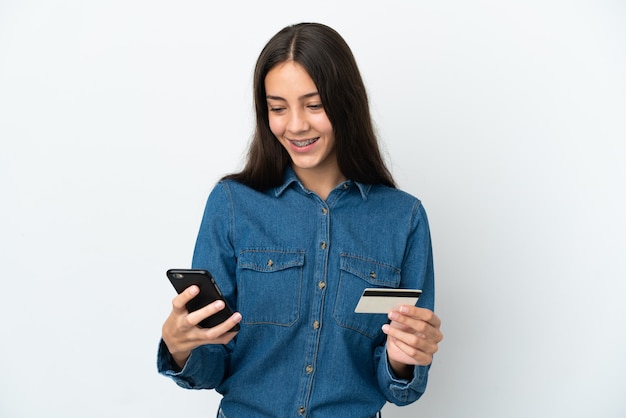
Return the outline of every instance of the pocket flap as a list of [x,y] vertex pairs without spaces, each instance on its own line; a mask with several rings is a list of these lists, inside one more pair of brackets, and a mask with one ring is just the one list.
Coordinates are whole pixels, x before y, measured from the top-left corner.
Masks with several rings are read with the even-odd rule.
[[373,260],[357,256],[343,253],[345,254],[341,254],[340,267],[343,270],[352,274],[377,287],[391,287],[396,288],[399,286],[401,278],[400,269],[390,265]]
[[245,268],[261,272],[273,272],[304,265],[304,252],[298,251],[273,250],[261,249],[252,249],[239,252],[238,264],[241,268]]

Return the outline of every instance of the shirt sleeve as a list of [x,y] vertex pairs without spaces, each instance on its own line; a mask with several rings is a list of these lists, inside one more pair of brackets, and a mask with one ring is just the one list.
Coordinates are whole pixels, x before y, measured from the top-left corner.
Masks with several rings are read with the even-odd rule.
[[[210,194],[206,205],[195,246],[192,264],[192,268],[205,269],[211,272],[221,291],[230,307],[236,310],[235,279],[236,260],[232,245],[232,203],[224,183],[219,183]],[[230,354],[235,343],[236,337],[227,345],[204,345],[194,349],[182,370],[178,370],[168,349],[162,340],[159,346],[157,360],[157,366],[159,373],[171,378],[180,386],[189,389],[211,389],[220,385],[228,375]]]
[[218,386],[221,382],[225,374],[228,355],[226,347],[221,345],[206,345],[198,347],[194,349],[182,370],[178,370],[171,355],[168,350],[162,339],[158,347],[157,363],[158,373],[170,378],[179,386],[188,389],[212,389]]
[[[429,226],[425,210],[419,201],[414,206],[402,270],[401,288],[416,288],[422,290],[417,306],[434,310],[434,275],[432,249]],[[407,405],[419,399],[426,390],[430,366],[415,366],[413,376],[411,380],[398,379],[394,374],[389,363],[386,348],[384,344],[375,350],[375,362],[377,366],[377,376],[380,389],[388,401],[399,406]]]
[[404,406],[412,403],[416,401],[422,396],[426,389],[428,378],[428,374],[430,366],[415,366],[412,379],[410,380],[400,379],[395,376],[388,361],[385,345],[377,348],[376,355],[379,366],[377,371],[379,384],[384,395],[387,400],[392,403],[399,406]]

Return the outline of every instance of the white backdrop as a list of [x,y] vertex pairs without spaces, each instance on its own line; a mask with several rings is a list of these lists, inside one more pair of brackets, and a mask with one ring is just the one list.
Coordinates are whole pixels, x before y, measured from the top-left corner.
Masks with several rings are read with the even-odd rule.
[[446,335],[432,369],[427,395],[409,408],[385,407],[385,417],[626,417],[625,279],[626,81],[626,4],[622,1],[381,1],[236,2],[127,0],[101,1],[0,0],[0,265],[2,269],[0,309],[0,417],[213,417],[220,397],[214,391],[185,391],[156,373],[155,356],[161,326],[174,294],[163,273],[168,267],[188,267],[206,196],[219,177],[240,167],[252,127],[251,81],[253,64],[265,41],[285,24],[316,20],[334,26],[353,48],[369,90],[375,120],[399,186],[424,200],[431,221],[438,287],[437,308]]

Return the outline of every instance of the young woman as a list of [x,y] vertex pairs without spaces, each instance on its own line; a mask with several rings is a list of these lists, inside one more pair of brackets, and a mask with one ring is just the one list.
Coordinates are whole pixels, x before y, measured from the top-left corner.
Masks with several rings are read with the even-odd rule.
[[[221,179],[209,196],[195,247],[192,267],[210,270],[235,313],[226,322],[207,330],[195,324],[225,307],[219,301],[190,314],[184,307],[199,291],[193,285],[174,299],[171,313],[164,324],[158,358],[158,370],[186,389],[214,388],[223,395],[218,417],[373,417],[387,401],[400,405],[412,403],[424,393],[432,357],[442,338],[439,319],[434,313],[434,280],[429,226],[421,201],[397,188],[382,159],[371,121],[366,91],[352,53],[340,34],[325,25],[308,23],[285,27],[270,40],[258,58],[254,78],[256,129],[244,170]],[[422,289],[417,306],[403,306],[384,315],[353,312],[365,287]],[[240,332],[228,332],[238,322]]]

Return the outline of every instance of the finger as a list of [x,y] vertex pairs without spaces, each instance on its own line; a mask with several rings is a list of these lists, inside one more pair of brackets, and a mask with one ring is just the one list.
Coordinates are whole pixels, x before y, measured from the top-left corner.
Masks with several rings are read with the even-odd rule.
[[419,351],[431,356],[438,351],[438,346],[437,341],[421,335],[395,327],[390,324],[383,326],[383,330],[389,337],[393,338],[394,342],[400,346],[405,347],[404,352],[409,356],[414,357],[414,352]]
[[421,319],[428,323],[432,326],[437,329],[439,329],[441,325],[441,321],[440,319],[432,310],[420,308],[417,308],[419,313],[421,314],[419,319]]
[[423,351],[411,345],[406,343],[398,338],[390,337],[393,341],[393,344],[403,353],[409,358],[413,359],[415,365],[427,365],[432,363],[434,353],[430,353],[426,351]]
[[226,320],[220,324],[214,327],[205,329],[202,330],[206,339],[211,341],[214,343],[224,344],[231,340],[239,331],[232,331],[233,327],[234,327],[240,322],[242,318],[240,313],[236,312]]
[[[432,324],[440,324],[440,320],[430,311],[426,309],[414,308],[418,310],[406,310],[404,306],[397,311],[391,311],[388,316],[391,321],[397,323],[393,326],[405,329],[410,329],[428,339],[438,342],[442,340],[443,336],[438,326]],[[403,327],[396,325],[401,323]],[[403,309],[406,313],[401,313]]]
[[199,289],[197,285],[192,285],[179,294],[172,300],[172,304],[173,308],[177,313],[181,313],[186,311],[186,304],[192,299],[199,293]]
[[409,305],[403,305],[399,307],[398,312],[416,319],[419,319],[428,323],[434,327],[438,329],[441,325],[441,321],[439,318],[432,310]]
[[422,338],[435,343],[439,343],[443,339],[443,335],[440,330],[432,326],[426,322],[420,320],[408,319],[405,318],[405,322],[403,330],[407,332],[412,333]]
[[413,334],[425,339],[435,342],[439,342],[442,340],[443,336],[440,330],[421,320],[417,320],[409,317],[402,316],[398,316],[396,320],[391,320],[391,326],[399,329],[405,332]]
[[187,322],[192,325],[196,325],[204,319],[205,319],[224,309],[225,305],[222,300],[217,300],[201,308],[188,314],[186,318]]
[[170,349],[170,352],[179,351],[190,351],[198,346],[206,344],[225,344],[231,340],[237,333],[237,331],[231,331],[234,326],[241,321],[241,314],[237,312],[222,323],[212,328],[203,328],[196,326],[197,318],[194,322],[188,319],[191,314],[181,318],[182,321],[177,329],[180,333],[176,336],[170,336],[170,340],[172,347],[166,343]]

